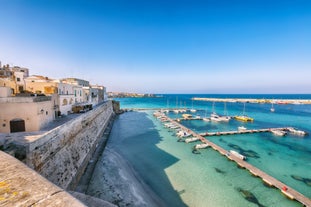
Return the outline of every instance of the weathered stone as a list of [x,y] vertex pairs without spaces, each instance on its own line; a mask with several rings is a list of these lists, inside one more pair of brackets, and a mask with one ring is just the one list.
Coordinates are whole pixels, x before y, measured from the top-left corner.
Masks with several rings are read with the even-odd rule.
[[69,188],[72,189],[76,184],[83,172],[94,151],[99,140],[102,136],[103,132],[109,121],[113,113],[111,101],[96,108],[46,133],[29,143],[27,147],[26,164],[38,172],[52,182],[65,189]]
[[0,151],[0,206],[49,206],[53,207],[60,206],[75,206],[79,207],[85,205],[57,186],[51,183],[40,175],[31,169],[26,166],[22,163],[9,155],[5,153]]

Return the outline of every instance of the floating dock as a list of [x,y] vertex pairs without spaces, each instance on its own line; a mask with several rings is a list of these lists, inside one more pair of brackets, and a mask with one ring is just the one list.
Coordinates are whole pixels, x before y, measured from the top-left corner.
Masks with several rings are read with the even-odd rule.
[[[296,200],[305,206],[310,207],[311,207],[311,200],[305,196],[294,189],[289,187],[284,183],[271,176],[259,169],[245,161],[235,156],[230,155],[227,150],[226,150],[212,142],[206,139],[200,134],[198,134],[182,125],[176,121],[168,117],[167,116],[167,120],[168,120],[172,123],[179,126],[182,130],[186,131],[194,136],[199,138],[201,142],[207,144],[217,151],[221,154],[227,157],[228,159],[233,161],[237,163],[237,165],[248,170],[250,173],[257,177],[259,177],[266,183],[272,187],[278,188],[282,193],[290,199],[295,200]],[[259,130],[246,130],[250,132],[247,132],[246,133],[266,132],[271,131],[271,129],[261,129]],[[245,132],[245,131],[240,132],[236,131],[236,133],[240,133],[241,134]],[[277,128],[280,129],[288,129],[286,128]],[[225,135],[227,133],[225,133],[221,135]],[[213,136],[211,135],[205,135],[208,136]]]

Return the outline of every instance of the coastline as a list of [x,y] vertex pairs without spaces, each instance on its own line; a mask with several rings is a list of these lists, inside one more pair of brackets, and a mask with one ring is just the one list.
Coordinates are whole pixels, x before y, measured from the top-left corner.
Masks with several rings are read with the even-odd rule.
[[100,158],[96,166],[97,170],[95,170],[88,188],[87,190],[87,194],[110,202],[118,206],[153,207],[160,206],[166,206],[166,205],[139,176],[125,158],[115,151],[107,146],[103,154]]

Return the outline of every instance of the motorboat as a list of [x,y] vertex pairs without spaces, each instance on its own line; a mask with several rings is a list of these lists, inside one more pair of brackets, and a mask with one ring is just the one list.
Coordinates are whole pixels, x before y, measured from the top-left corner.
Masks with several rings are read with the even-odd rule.
[[198,149],[203,149],[209,147],[209,144],[205,143],[200,144],[195,145],[195,147],[193,148]]
[[243,132],[241,131],[246,131],[247,129],[247,128],[243,126],[239,126],[238,129],[238,131]]
[[282,130],[271,130],[272,133],[277,136],[285,136],[286,134],[286,132]]
[[239,158],[243,160],[246,160],[246,156],[242,155],[239,153],[233,150],[228,151],[230,152],[229,156],[230,154],[234,155],[234,156]]

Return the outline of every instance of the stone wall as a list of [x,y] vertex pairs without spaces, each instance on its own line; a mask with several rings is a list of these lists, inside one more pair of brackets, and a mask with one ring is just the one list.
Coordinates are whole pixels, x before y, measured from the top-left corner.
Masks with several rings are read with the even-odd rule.
[[104,130],[113,114],[113,110],[111,100],[78,117],[44,134],[38,139],[32,142],[27,146],[26,153],[26,164],[30,167],[55,184],[65,189],[73,189],[81,176],[96,147],[99,140],[102,136]]
[[51,183],[47,180],[13,157],[1,151],[0,152],[0,206],[31,206],[46,207],[44,206],[57,207],[70,206],[81,207],[85,206],[85,205],[65,191],[57,186]]

